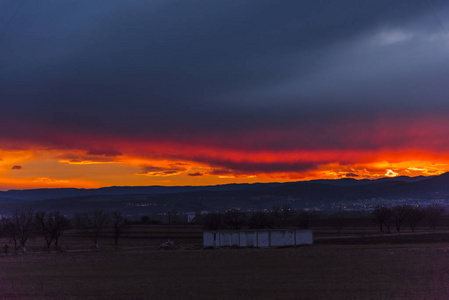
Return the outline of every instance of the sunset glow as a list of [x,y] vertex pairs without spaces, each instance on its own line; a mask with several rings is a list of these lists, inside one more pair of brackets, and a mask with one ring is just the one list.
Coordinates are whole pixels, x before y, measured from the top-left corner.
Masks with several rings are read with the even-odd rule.
[[[34,150],[2,151],[0,164],[2,189],[38,188],[43,187],[66,187],[93,188],[116,185],[204,185],[237,182],[260,182],[308,180],[322,178],[334,179],[343,178],[372,178],[399,176],[437,175],[449,171],[449,160],[442,154],[406,151],[400,152],[324,150],[310,151],[285,151],[281,152],[224,150],[214,152],[209,149],[193,149],[189,152],[176,153],[164,158],[158,153],[148,155],[122,152],[118,156],[92,155],[77,149],[65,150],[32,149]],[[195,160],[197,153],[203,154]]]
[[111,1],[99,2],[79,1],[77,5],[28,2],[22,5],[11,1],[3,11],[0,53],[1,100],[0,121],[0,190],[59,187],[94,188],[109,186],[184,185],[210,185],[231,183],[282,182],[328,178],[374,179],[382,177],[436,175],[449,171],[449,38],[443,21],[449,19],[448,3],[435,1],[434,7],[408,1],[382,1],[363,6],[350,2],[321,4],[310,1],[288,1],[282,7],[265,0],[254,6],[247,2],[203,2],[193,14],[191,4]]

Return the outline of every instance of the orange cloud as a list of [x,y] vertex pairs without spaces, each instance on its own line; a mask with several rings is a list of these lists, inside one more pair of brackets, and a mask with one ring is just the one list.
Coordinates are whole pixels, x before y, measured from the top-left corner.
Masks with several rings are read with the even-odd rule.
[[178,175],[188,170],[185,166],[185,164],[179,163],[175,163],[168,165],[168,167],[152,166],[150,165],[142,167],[140,172],[135,175],[156,176],[173,176]]
[[71,182],[69,180],[61,179],[57,179],[45,177],[41,177],[33,180],[34,183],[52,184],[56,184],[67,183]]
[[[162,139],[139,139],[81,134],[77,133],[61,137],[54,133],[49,135],[61,140],[53,144],[31,144],[7,150],[0,148],[0,189],[15,188],[54,186],[95,187],[114,185],[144,185],[155,184],[178,185],[196,185],[244,182],[290,181],[323,178],[378,178],[388,175],[401,176],[435,175],[449,171],[449,143],[443,138],[446,131],[441,125],[449,125],[449,122],[440,119],[430,120],[423,118],[411,122],[407,126],[399,122],[399,128],[389,127],[396,124],[392,121],[378,124],[378,128],[365,126],[343,136],[337,136],[338,126],[321,133],[325,137],[314,137],[317,133],[309,133],[288,131],[278,133],[270,129],[264,134],[259,133],[252,136],[250,132],[236,133],[236,137],[228,143],[219,143],[207,138],[203,141],[194,141]],[[304,147],[289,144],[288,137],[311,138],[304,142]],[[334,147],[324,146],[322,140],[334,134]],[[284,147],[264,146],[270,142],[284,142],[288,145]],[[262,140],[260,148],[248,147],[258,139]],[[14,172],[13,166],[25,166],[20,172]],[[361,142],[370,140],[367,146],[360,146]]]

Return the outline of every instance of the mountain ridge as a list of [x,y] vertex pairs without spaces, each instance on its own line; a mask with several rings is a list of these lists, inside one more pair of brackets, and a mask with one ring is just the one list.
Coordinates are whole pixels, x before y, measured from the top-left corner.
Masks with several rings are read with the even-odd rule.
[[31,207],[37,210],[58,210],[69,213],[85,210],[97,209],[126,211],[130,215],[162,213],[172,210],[183,212],[198,210],[221,211],[234,207],[253,211],[283,205],[289,205],[297,209],[329,206],[337,202],[353,203],[360,201],[370,201],[374,199],[421,199],[432,201],[436,199],[449,199],[449,172],[438,176],[402,177],[382,178],[371,180],[340,179],[334,180],[316,180],[281,183],[231,184],[227,185],[170,187],[159,186],[137,187],[111,187],[96,189],[52,189],[14,190],[0,193],[0,214],[2,209],[15,206]]
[[84,188],[45,188],[18,190],[16,189],[5,191],[0,191],[0,198],[23,200],[44,200],[55,199],[63,197],[90,196],[97,195],[107,195],[154,194],[178,193],[198,191],[226,191],[252,189],[260,188],[269,189],[273,187],[286,186],[297,184],[314,183],[338,186],[355,186],[384,181],[400,181],[415,182],[435,177],[433,176],[426,177],[424,176],[411,177],[403,176],[397,177],[388,177],[376,179],[355,179],[351,178],[333,179],[319,179],[307,181],[287,182],[281,183],[277,182],[261,183],[236,183],[215,185],[197,186],[162,186],[158,185],[146,186],[113,186],[90,189]]

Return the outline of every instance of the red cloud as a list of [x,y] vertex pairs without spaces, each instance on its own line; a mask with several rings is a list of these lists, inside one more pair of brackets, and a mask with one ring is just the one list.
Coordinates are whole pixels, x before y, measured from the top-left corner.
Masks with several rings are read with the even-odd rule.
[[195,177],[199,177],[205,175],[203,173],[199,172],[196,172],[192,173],[188,173],[188,176]]
[[[274,127],[270,129],[245,128],[232,134],[224,132],[213,135],[200,131],[188,138],[174,138],[150,133],[145,137],[114,135],[102,135],[98,132],[61,132],[56,129],[48,130],[45,136],[36,132],[36,136],[28,136],[27,144],[3,137],[0,144],[10,146],[14,145],[18,148],[48,149],[60,152],[58,159],[73,163],[118,162],[116,157],[120,156],[120,163],[126,164],[131,158],[167,161],[162,165],[154,164],[144,165],[138,175],[163,176],[185,175],[190,177],[213,176],[230,176],[243,177],[251,175],[264,176],[275,178],[332,177],[344,176],[361,178],[384,175],[391,165],[409,161],[432,162],[438,163],[437,167],[406,164],[399,166],[400,174],[407,170],[415,175],[419,174],[416,168],[424,170],[421,174],[433,174],[447,171],[448,167],[440,165],[449,162],[446,150],[449,146],[449,140],[441,137],[446,137],[449,126],[449,120],[437,116],[416,118],[381,118],[369,120],[348,120],[335,124],[325,121],[321,124],[312,124],[308,127],[301,127],[299,123],[286,128]],[[177,161],[189,162],[205,167],[197,172],[187,173],[190,167]]]

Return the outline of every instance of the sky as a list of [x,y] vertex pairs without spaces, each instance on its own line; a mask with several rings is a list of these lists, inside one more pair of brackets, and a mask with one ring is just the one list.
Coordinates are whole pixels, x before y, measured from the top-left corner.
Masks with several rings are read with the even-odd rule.
[[441,174],[449,170],[449,5],[447,1],[427,0],[326,1],[322,0],[238,0],[215,1],[205,0],[65,0],[0,0],[0,190],[61,187],[94,188],[109,186],[178,185],[203,185],[252,182],[281,182],[328,178],[374,178],[403,175],[412,176]]

